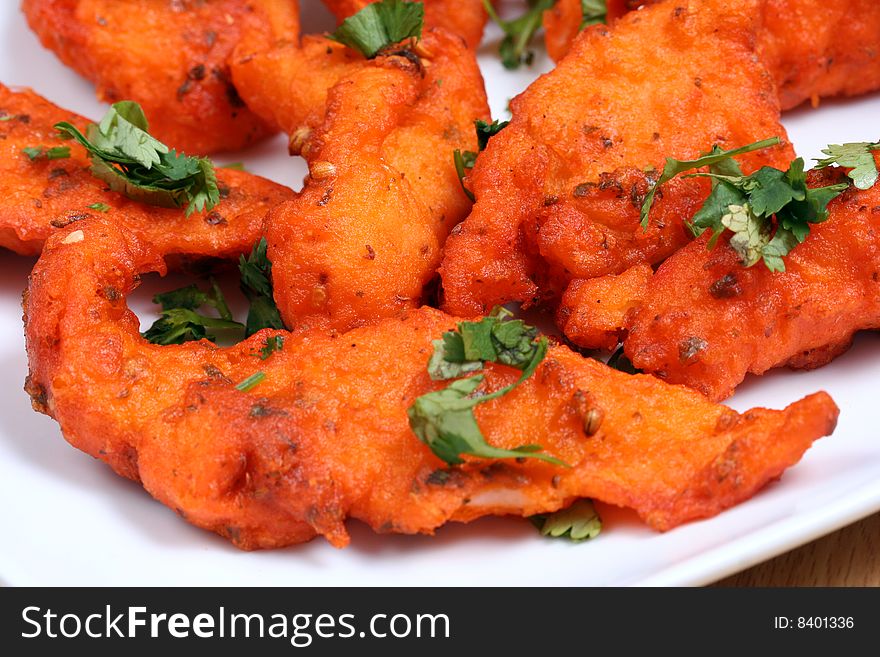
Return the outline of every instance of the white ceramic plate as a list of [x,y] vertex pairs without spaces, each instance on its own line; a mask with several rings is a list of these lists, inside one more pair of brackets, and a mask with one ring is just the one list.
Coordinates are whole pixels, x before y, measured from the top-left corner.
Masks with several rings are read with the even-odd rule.
[[[835,436],[820,441],[798,465],[751,500],[713,519],[684,526],[662,535],[649,530],[627,512],[603,507],[606,529],[598,540],[578,545],[539,538],[529,523],[514,519],[489,519],[468,525],[448,525],[434,537],[378,536],[352,522],[353,546],[339,552],[320,540],[290,549],[245,554],[213,535],[189,526],[135,484],[118,478],[104,465],[65,444],[54,421],[33,412],[22,387],[26,372],[19,299],[33,261],[0,251],[0,580],[13,585],[616,585],[647,584],[682,585],[707,583],[790,549],[880,509],[880,445],[874,413],[880,368],[880,345],[875,334],[862,335],[852,350],[827,367],[811,373],[778,372],[746,382],[731,403],[739,411],[755,405],[779,407],[821,388],[831,393],[843,409]],[[29,31],[14,1],[0,3],[0,82],[30,86],[58,104],[97,119],[105,110],[94,99],[90,85],[62,66]],[[801,155],[814,158],[825,143],[876,139],[880,97],[876,96],[789,113],[784,122]],[[491,29],[480,57],[496,117],[504,117],[507,100],[525,87],[538,71],[505,72],[494,55],[498,32]],[[305,167],[287,157],[283,137],[241,154],[232,154],[226,160],[244,160],[251,170],[286,184],[298,185]],[[326,27],[326,14],[316,1],[304,2],[311,26]],[[535,69],[547,69],[548,62],[539,56]]]

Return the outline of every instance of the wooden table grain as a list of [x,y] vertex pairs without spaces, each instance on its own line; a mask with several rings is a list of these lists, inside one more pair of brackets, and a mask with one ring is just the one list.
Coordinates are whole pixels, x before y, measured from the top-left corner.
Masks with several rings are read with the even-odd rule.
[[799,548],[720,581],[716,586],[880,586],[880,512],[865,519]]

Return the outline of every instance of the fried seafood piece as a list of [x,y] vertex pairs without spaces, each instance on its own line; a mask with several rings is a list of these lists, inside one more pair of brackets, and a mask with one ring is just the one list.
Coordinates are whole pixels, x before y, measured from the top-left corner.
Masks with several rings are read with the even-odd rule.
[[[706,235],[670,257],[634,295],[626,285],[606,290],[609,305],[619,298],[641,297],[620,325],[620,331],[628,335],[623,343],[625,352],[636,367],[674,383],[684,384],[717,401],[728,397],[748,373],[762,374],[772,368],[785,366],[801,369],[818,368],[847,350],[856,331],[880,328],[880,241],[880,184],[864,192],[851,187],[828,205],[830,219],[812,226],[811,235],[785,258],[785,271],[773,273],[761,264],[744,269],[725,239],[713,250],[706,250]],[[579,307],[568,327],[574,341],[609,326],[602,316],[597,328],[586,304]],[[810,173],[809,184],[813,187],[845,181],[840,168]]]
[[22,6],[29,23],[44,44],[66,64],[97,85],[98,97],[110,103],[127,98],[142,105],[156,137],[194,155],[226,150],[238,150],[270,134],[270,128],[246,107],[230,78],[229,59],[239,43],[268,43],[297,37],[299,30],[298,3],[273,0],[182,0],[168,3],[151,0],[23,0]]
[[[877,50],[880,39],[880,4],[874,0],[761,0],[761,29],[758,33],[758,47],[765,65],[774,77],[783,110],[795,107],[807,100],[817,102],[820,97],[857,95],[880,89],[880,57]],[[548,52],[556,61],[567,53],[578,34],[582,19],[581,0],[558,0],[555,6],[544,14],[545,39]],[[608,0],[608,17],[611,22],[627,11],[659,2],[661,0]],[[667,5],[675,4],[675,0],[667,0]]]
[[706,179],[677,179],[662,187],[662,197],[654,205],[648,230],[641,229],[639,210],[666,157],[692,159],[716,144],[727,149],[779,135],[784,144],[745,155],[739,160],[746,171],[790,162],[794,155],[779,120],[779,109],[770,77],[755,57],[753,47],[757,0],[731,4],[722,0],[691,0],[674,5],[660,5],[624,16],[612,31],[602,26],[589,29],[555,70],[540,78],[512,102],[512,122],[491,140],[467,179],[477,201],[470,216],[450,235],[441,271],[447,311],[459,315],[484,314],[498,303],[557,301],[571,280],[619,273],[634,265],[661,261],[690,240],[685,224],[710,191]]
[[326,119],[305,142],[302,150],[311,170],[304,189],[296,199],[273,210],[267,225],[268,255],[274,266],[275,296],[287,326],[298,329],[319,327],[344,331],[421,305],[424,287],[435,277],[448,231],[466,216],[472,205],[460,186],[452,156],[454,149],[478,150],[473,119],[488,119],[489,112],[482,81],[474,56],[458,37],[441,30],[427,30],[419,46],[420,57],[403,52],[361,61],[351,74],[341,79],[329,92]]
[[[38,254],[49,235],[66,226],[94,215],[104,214],[128,229],[139,233],[174,260],[207,257],[231,257],[249,250],[260,235],[263,219],[270,208],[293,197],[293,192],[287,188],[248,173],[227,169],[216,169],[222,199],[211,211],[185,216],[185,210],[146,205],[107,189],[106,183],[92,175],[86,151],[73,141],[62,141],[53,126],[56,122],[67,121],[84,130],[88,120],[60,108],[27,89],[14,91],[0,84],[0,246],[24,255]],[[46,149],[69,147],[70,156],[52,160],[38,156],[33,161],[22,151],[29,148]]]
[[[690,520],[711,516],[747,498],[798,460],[813,441],[833,430],[839,410],[825,393],[814,394],[780,411],[756,409],[741,415],[685,388],[671,386],[651,376],[628,376],[559,346],[552,347],[534,375],[510,393],[478,407],[477,418],[489,444],[506,447],[537,442],[572,468],[529,459],[522,462],[472,459],[449,468],[410,432],[406,411],[416,397],[445,385],[430,380],[426,368],[434,341],[457,320],[429,307],[336,337],[323,332],[286,333],[266,330],[228,349],[204,341],[164,347],[146,343],[138,333],[138,320],[125,304],[141,273],[163,270],[163,253],[101,216],[52,236],[32,276],[24,307],[30,371],[27,387],[36,409],[55,417],[69,443],[110,465],[119,474],[142,482],[148,492],[193,524],[217,532],[244,549],[279,547],[323,535],[335,546],[347,545],[346,518],[360,519],[379,532],[430,533],[448,521],[468,521],[491,514],[527,515],[555,510],[583,495],[634,509],[653,527],[663,531]],[[488,391],[513,382],[521,372],[489,364],[484,385]],[[274,336],[283,336],[283,347],[263,361],[260,349]],[[260,370],[266,377],[247,393],[235,386]]]
[[[428,27],[440,27],[460,36],[466,40],[470,48],[475,49],[480,43],[484,27],[488,17],[481,0],[423,0],[425,12],[425,22]],[[340,21],[360,11],[375,0],[324,0],[324,2]]]

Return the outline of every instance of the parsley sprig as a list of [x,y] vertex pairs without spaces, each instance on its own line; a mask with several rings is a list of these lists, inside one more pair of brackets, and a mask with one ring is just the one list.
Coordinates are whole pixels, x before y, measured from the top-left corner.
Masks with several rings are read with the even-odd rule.
[[345,19],[341,25],[328,37],[332,40],[341,43],[361,53],[368,59],[372,59],[387,48],[408,39],[421,39],[424,21],[424,2],[411,2],[403,0],[382,0],[370,4],[357,13]]
[[[474,167],[478,154],[477,152],[469,151],[463,151],[456,149],[453,154],[454,163],[461,187],[467,197],[474,203],[475,197],[473,193],[465,186],[464,181],[468,171]],[[509,121],[501,121],[495,120],[491,124],[481,120],[475,120],[475,126],[478,143],[479,152],[482,152],[487,147],[489,139],[498,133],[509,124]]]
[[92,174],[107,183],[110,188],[140,202],[166,207],[186,207],[186,215],[212,209],[219,201],[219,190],[213,165],[209,159],[190,157],[172,150],[149,134],[147,120],[140,106],[131,100],[113,104],[99,124],[89,124],[85,135],[69,122],[56,123],[55,128],[65,136],[76,140],[90,153]]
[[479,427],[474,412],[476,406],[501,397],[518,386],[533,374],[546,355],[548,347],[547,337],[539,337],[536,329],[519,320],[510,320],[511,313],[500,307],[478,322],[461,322],[455,331],[445,332],[442,339],[433,341],[434,351],[428,365],[429,374],[433,380],[447,380],[482,370],[486,362],[500,363],[522,370],[522,374],[516,382],[488,394],[475,394],[485,377],[479,374],[454,381],[446,388],[419,396],[408,410],[409,424],[416,436],[440,458],[452,465],[463,463],[462,454],[483,458],[536,458],[559,465],[566,465],[551,455],[541,453],[540,445],[524,445],[512,450],[497,448],[488,444]]
[[285,327],[274,299],[272,280],[272,264],[267,255],[268,245],[265,236],[256,243],[248,257],[240,256],[239,268],[241,277],[240,288],[250,303],[246,326],[246,336],[248,337],[265,328],[278,329],[284,329]]
[[551,9],[556,0],[528,0],[529,8],[523,15],[514,20],[506,21],[500,18],[490,0],[483,0],[483,4],[488,14],[499,26],[505,34],[499,48],[499,53],[504,67],[511,70],[518,69],[522,64],[531,65],[535,55],[528,48],[533,36],[541,25],[544,11]]
[[880,151],[880,142],[861,142],[857,143],[833,144],[821,151],[829,157],[822,159],[817,159],[816,168],[824,168],[835,164],[844,167],[853,169],[847,174],[852,180],[855,187],[862,190],[870,189],[877,182],[880,177],[874,154],[875,151]]
[[554,538],[568,538],[574,542],[580,542],[594,538],[601,532],[602,522],[590,499],[581,499],[576,501],[568,508],[549,514],[541,514],[532,516],[528,519],[537,527],[542,536]]
[[[241,323],[234,321],[225,298],[216,281],[210,279],[211,290],[207,293],[194,284],[155,296],[152,301],[162,307],[161,316],[142,336],[150,342],[161,345],[182,344],[186,342],[204,339],[215,342],[217,338],[216,331],[240,331],[244,328]],[[212,317],[194,312],[205,306],[212,308],[217,312],[219,318]]]

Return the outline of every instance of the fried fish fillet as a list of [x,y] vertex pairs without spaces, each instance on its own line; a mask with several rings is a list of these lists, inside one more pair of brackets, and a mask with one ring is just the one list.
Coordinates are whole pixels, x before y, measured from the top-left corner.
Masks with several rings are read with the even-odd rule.
[[135,100],[143,107],[156,137],[193,155],[240,149],[270,134],[270,128],[246,107],[230,78],[229,59],[237,44],[264,43],[297,36],[299,29],[298,2],[271,0],[181,0],[162,2],[151,0],[23,0],[22,6],[29,23],[44,44],[66,64],[97,85],[98,97],[110,103],[125,99]]
[[[821,97],[857,95],[880,89],[880,4],[875,0],[762,0],[761,27],[758,33],[758,47],[764,62],[775,79],[783,111],[795,107],[807,100],[815,102]],[[544,15],[547,51],[558,61],[567,53],[578,34],[582,19],[581,0],[557,0],[556,5]],[[638,7],[657,3],[661,0],[608,0],[609,22]],[[666,5],[674,5],[677,0],[666,0]]]
[[467,180],[477,200],[471,215],[450,235],[441,271],[447,311],[464,316],[487,313],[494,305],[518,300],[529,304],[558,299],[571,280],[618,273],[636,264],[660,262],[690,240],[684,225],[709,192],[707,180],[676,179],[663,187],[646,232],[640,226],[639,209],[666,158],[692,159],[716,144],[727,149],[779,135],[783,145],[745,155],[740,161],[747,172],[764,165],[786,165],[794,156],[781,124],[772,81],[753,53],[757,0],[731,4],[722,0],[690,0],[671,6],[663,4],[624,16],[612,31],[602,26],[588,30],[557,68],[537,81],[511,102],[512,122],[490,141]]
[[[522,462],[472,459],[450,468],[419,441],[409,428],[406,410],[417,396],[439,388],[425,370],[434,339],[455,325],[454,317],[426,308],[339,336],[315,331],[290,334],[266,330],[233,347],[222,348],[205,341],[167,347],[148,344],[138,334],[138,320],[124,301],[144,272],[163,271],[165,254],[103,216],[53,234],[32,275],[24,307],[30,372],[27,387],[35,407],[57,419],[67,440],[124,476],[141,481],[148,492],[195,525],[220,533],[244,549],[280,547],[323,535],[335,546],[347,545],[346,518],[360,519],[379,532],[430,533],[448,521],[468,521],[490,514],[526,515],[555,510],[583,495],[634,509],[653,527],[663,531],[690,520],[711,516],[745,499],[797,461],[814,440],[833,431],[839,410],[824,392],[810,396],[781,411],[756,409],[741,415],[683,387],[670,386],[650,376],[627,376],[556,345],[531,378],[511,393],[479,407],[477,417],[489,444],[508,447],[537,442],[571,468],[530,460]],[[514,381],[520,371],[489,365],[484,384],[489,391]],[[259,350],[272,336],[283,336],[283,348],[264,360]],[[261,370],[265,379],[247,393],[234,386]]]
[[[84,130],[89,121],[56,106],[28,89],[14,91],[0,84],[0,246],[24,255],[38,254],[49,235],[70,224],[101,213],[143,236],[172,258],[229,257],[248,251],[260,235],[263,219],[270,208],[293,197],[293,192],[287,188],[248,173],[218,168],[217,174],[222,199],[210,212],[196,213],[187,218],[184,210],[149,206],[108,190],[106,183],[90,174],[86,150],[71,141],[62,141],[53,126],[56,122],[69,121]],[[26,148],[66,147],[70,148],[70,157],[52,160],[38,158],[32,161],[22,150]]]
[[[488,17],[481,0],[423,0],[425,12],[425,22],[428,27],[440,27],[460,36],[466,40],[470,48],[474,49],[479,45],[485,24]],[[358,12],[376,0],[323,0],[340,21],[345,18]]]
[[361,61],[329,91],[325,121],[306,139],[301,150],[311,169],[302,194],[272,212],[268,230],[269,256],[274,265],[275,296],[287,326],[299,328],[318,327],[343,331],[422,305],[424,287],[436,276],[445,240],[451,228],[466,216],[472,205],[460,186],[452,156],[454,149],[478,150],[473,119],[488,119],[489,112],[481,75],[473,54],[458,37],[440,29],[426,31],[416,54],[406,50]]
[[[810,236],[785,258],[785,272],[773,273],[760,264],[744,269],[724,239],[713,251],[706,250],[706,235],[670,257],[648,281],[632,287],[624,281],[608,285],[600,294],[603,306],[617,307],[626,299],[631,308],[618,316],[619,333],[625,336],[624,351],[636,367],[674,383],[686,384],[716,401],[728,397],[748,373],[760,374],[781,365],[805,370],[820,367],[847,350],[856,331],[880,328],[880,240],[880,184],[863,192],[852,187],[829,204],[830,219],[812,227]],[[580,299],[565,329],[582,345],[604,330],[613,335],[614,320],[602,315],[596,325],[585,298]],[[809,186],[821,186],[845,180],[841,169],[810,172]]]

